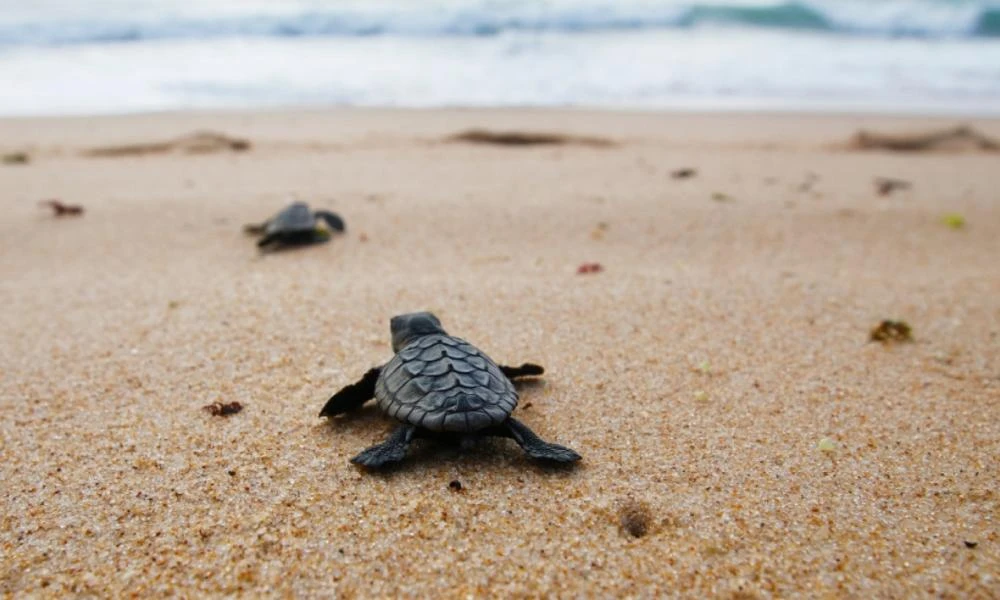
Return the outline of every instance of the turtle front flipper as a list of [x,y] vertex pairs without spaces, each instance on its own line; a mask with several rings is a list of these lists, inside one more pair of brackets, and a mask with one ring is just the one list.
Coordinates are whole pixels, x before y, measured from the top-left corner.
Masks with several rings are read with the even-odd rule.
[[544,368],[539,365],[531,363],[523,363],[520,367],[499,366],[500,369],[507,378],[512,380],[516,378],[535,376],[541,376],[544,372]]
[[569,463],[577,461],[582,458],[578,453],[569,448],[556,444],[545,442],[526,426],[512,417],[506,420],[499,428],[501,434],[514,439],[531,458],[563,463]]
[[257,243],[257,247],[262,249],[282,239],[283,235],[282,233],[271,233],[260,238]]
[[315,212],[314,211],[314,216],[325,221],[331,229],[340,232],[345,231],[345,224],[342,218],[338,215],[328,211],[320,210]]
[[405,458],[407,450],[417,428],[412,425],[402,425],[395,429],[389,438],[384,442],[366,449],[351,459],[351,463],[370,468],[379,468],[389,463],[398,462]]
[[302,246],[321,243],[328,241],[332,235],[328,230],[317,227],[313,229],[300,231],[278,231],[264,236],[257,243],[258,248],[263,250]]
[[381,371],[380,366],[369,370],[358,382],[348,385],[333,395],[324,406],[319,416],[324,417],[332,417],[359,408],[367,401],[374,397],[375,385]]

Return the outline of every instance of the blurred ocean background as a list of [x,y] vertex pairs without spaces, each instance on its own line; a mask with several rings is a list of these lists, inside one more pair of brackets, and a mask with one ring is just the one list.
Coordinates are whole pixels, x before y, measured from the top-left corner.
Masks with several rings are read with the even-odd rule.
[[317,106],[582,106],[586,107],[854,111],[906,113],[1000,114],[1000,0],[365,0],[0,0],[0,115],[94,114],[203,108]]

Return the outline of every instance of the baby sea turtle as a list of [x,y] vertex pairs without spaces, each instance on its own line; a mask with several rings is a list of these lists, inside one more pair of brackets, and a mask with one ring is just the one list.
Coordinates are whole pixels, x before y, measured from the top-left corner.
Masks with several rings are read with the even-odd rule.
[[[269,220],[261,224],[244,225],[244,230],[250,234],[262,236],[256,245],[261,248],[290,245],[302,245],[323,242],[329,239],[332,231],[343,232],[345,228],[344,221],[336,214],[325,210],[311,211],[305,202],[294,202]],[[319,219],[328,224],[329,230],[319,226]]]
[[390,322],[394,357],[383,366],[370,369],[361,380],[340,390],[330,398],[320,413],[320,417],[331,417],[356,409],[374,396],[381,412],[402,422],[384,443],[370,447],[350,460],[354,463],[371,469],[402,460],[411,441],[417,437],[458,439],[465,448],[477,437],[492,436],[512,438],[533,458],[564,463],[574,462],[582,458],[575,451],[560,445],[547,443],[511,415],[519,399],[510,379],[540,375],[545,371],[540,366],[526,363],[518,367],[499,366],[485,354],[464,340],[447,334],[437,317],[427,311],[396,316]]

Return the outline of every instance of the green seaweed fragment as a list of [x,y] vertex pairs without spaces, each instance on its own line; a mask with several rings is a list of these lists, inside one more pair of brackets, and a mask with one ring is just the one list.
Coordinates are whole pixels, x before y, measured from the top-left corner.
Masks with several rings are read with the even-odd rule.
[[965,225],[965,218],[961,214],[955,213],[948,213],[941,218],[942,223],[950,228],[955,230],[962,229]]
[[823,437],[817,444],[817,449],[825,453],[833,453],[836,449],[836,445],[834,441],[829,438]]

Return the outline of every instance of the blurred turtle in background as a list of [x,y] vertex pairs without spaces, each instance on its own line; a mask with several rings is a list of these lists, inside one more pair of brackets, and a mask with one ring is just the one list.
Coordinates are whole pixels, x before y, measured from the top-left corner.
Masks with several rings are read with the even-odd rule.
[[[287,246],[306,245],[324,242],[329,240],[333,232],[345,232],[345,223],[339,215],[325,210],[312,211],[305,202],[294,202],[275,216],[261,224],[249,224],[244,226],[244,231],[249,234],[261,236],[256,245],[263,250],[274,249]],[[326,227],[321,226],[320,222],[324,222]]]

